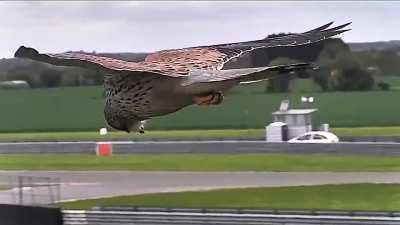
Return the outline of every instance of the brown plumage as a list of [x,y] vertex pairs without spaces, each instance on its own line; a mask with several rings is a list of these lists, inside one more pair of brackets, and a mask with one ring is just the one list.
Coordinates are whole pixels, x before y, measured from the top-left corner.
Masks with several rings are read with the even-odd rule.
[[323,26],[303,33],[286,35],[279,37],[253,41],[168,50],[161,51],[148,55],[144,61],[138,62],[131,62],[80,52],[69,52],[57,54],[41,54],[34,49],[21,46],[14,55],[18,57],[22,57],[62,66],[75,66],[102,70],[106,73],[104,85],[106,91],[105,118],[108,124],[116,129],[128,131],[134,130],[142,131],[143,127],[141,121],[171,113],[191,104],[206,105],[221,104],[223,97],[223,93],[238,84],[268,79],[277,75],[299,70],[312,69],[313,65],[305,63],[268,67],[235,69],[227,70],[223,68],[225,63],[255,49],[282,46],[293,46],[304,45],[323,40],[347,31],[343,29],[347,24],[328,29],[332,22]]

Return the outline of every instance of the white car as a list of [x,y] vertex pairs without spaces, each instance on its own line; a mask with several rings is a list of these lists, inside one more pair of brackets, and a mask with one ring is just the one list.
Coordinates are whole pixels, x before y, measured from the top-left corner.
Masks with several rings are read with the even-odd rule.
[[300,136],[293,138],[288,141],[288,143],[337,143],[339,142],[339,138],[334,134],[329,132],[319,131],[311,131],[313,132],[308,132]]

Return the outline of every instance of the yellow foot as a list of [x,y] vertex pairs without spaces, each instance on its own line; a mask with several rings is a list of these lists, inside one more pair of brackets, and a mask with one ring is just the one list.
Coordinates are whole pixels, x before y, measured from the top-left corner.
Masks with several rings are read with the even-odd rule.
[[204,96],[196,96],[193,98],[193,102],[198,105],[201,106],[217,105],[222,103],[223,99],[223,94],[220,92],[215,92],[217,93],[212,93],[208,95]]

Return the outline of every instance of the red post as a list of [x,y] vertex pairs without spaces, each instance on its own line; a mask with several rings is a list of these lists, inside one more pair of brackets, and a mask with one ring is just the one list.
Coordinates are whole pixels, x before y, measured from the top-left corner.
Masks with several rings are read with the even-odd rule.
[[98,142],[96,145],[96,155],[99,156],[104,157],[112,155],[112,144],[108,142]]

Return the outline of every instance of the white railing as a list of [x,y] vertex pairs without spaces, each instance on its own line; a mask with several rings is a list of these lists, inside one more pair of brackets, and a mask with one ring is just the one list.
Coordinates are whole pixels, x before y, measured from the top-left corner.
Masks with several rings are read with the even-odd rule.
[[119,211],[108,211],[92,210],[88,211],[80,210],[63,210],[64,225],[103,225],[107,224],[126,225],[130,224],[141,225],[171,224],[206,225],[210,224],[239,225],[286,225],[305,224],[314,225],[318,224],[325,225],[331,224],[340,225],[350,224],[381,225],[400,225],[400,214],[396,213],[371,213],[367,212],[363,213],[345,212],[306,212],[274,211],[274,212],[251,210],[213,210],[198,210],[177,209],[173,210],[154,211],[144,210],[139,210],[129,211],[125,210]]

